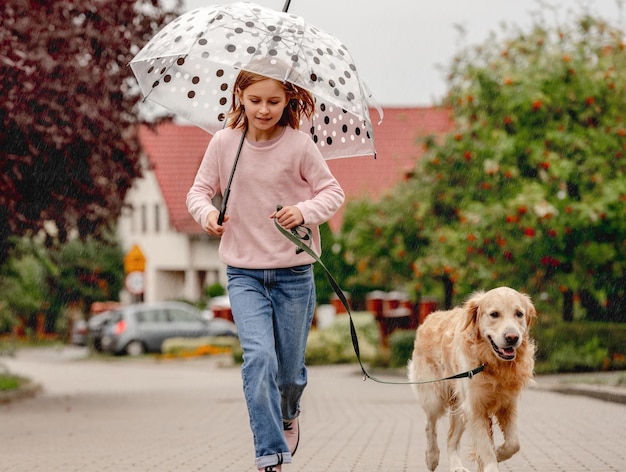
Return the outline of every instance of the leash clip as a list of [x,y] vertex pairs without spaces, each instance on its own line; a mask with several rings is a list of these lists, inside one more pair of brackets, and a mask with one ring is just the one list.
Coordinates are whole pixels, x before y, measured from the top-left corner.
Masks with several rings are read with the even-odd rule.
[[477,374],[483,371],[486,365],[482,364],[478,368],[468,371],[468,379],[471,380],[475,374]]
[[[303,246],[306,245],[311,246],[312,242],[312,236],[311,229],[304,225],[300,225],[290,230],[292,235],[294,239],[291,241],[296,244],[296,248],[295,253],[298,255],[305,251]],[[276,211],[279,211],[284,207],[280,204],[276,206]],[[300,227],[301,232],[297,232]]]

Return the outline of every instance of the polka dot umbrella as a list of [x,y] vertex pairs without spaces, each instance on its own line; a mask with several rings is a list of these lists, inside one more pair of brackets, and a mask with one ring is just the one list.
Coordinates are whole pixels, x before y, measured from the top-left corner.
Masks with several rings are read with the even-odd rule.
[[367,103],[372,102],[382,119],[382,111],[373,102],[366,86],[359,78],[356,67],[347,49],[339,39],[305,22],[303,18],[286,12],[281,12],[248,2],[240,2],[225,5],[215,5],[197,9],[184,14],[167,25],[149,41],[130,63],[145,97],[213,134],[224,127],[227,114],[231,106],[232,86],[239,71],[243,69],[283,81],[289,81],[311,92],[316,97],[316,111],[310,123],[301,123],[301,130],[308,129],[325,159],[344,157],[375,155],[372,126]]

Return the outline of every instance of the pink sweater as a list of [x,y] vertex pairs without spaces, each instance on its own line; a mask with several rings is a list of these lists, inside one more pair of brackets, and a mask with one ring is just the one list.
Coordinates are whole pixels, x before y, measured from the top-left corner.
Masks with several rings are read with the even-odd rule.
[[[339,208],[344,200],[344,193],[308,134],[287,127],[281,137],[266,143],[244,142],[232,184],[226,212],[230,219],[224,223],[225,229],[219,248],[220,258],[225,264],[239,268],[260,269],[284,268],[314,262],[305,252],[295,255],[296,246],[277,230],[270,215],[276,210],[276,206],[296,205],[302,213],[305,223],[313,232],[312,248],[319,256],[321,249],[318,225],[328,220]],[[193,185],[187,194],[187,205],[190,213],[203,228],[209,213],[218,209],[212,203],[211,199],[219,192],[226,187],[241,137],[241,130],[226,128],[216,133],[210,142],[198,171]]]

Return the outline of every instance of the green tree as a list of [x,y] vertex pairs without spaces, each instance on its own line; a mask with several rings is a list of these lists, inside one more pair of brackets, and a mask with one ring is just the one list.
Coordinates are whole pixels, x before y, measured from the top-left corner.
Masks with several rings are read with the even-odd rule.
[[[578,295],[589,319],[623,320],[626,312],[626,180],[624,176],[626,142],[626,60],[623,30],[583,13],[563,25],[550,27],[538,19],[529,31],[508,30],[505,39],[491,38],[482,45],[462,51],[452,63],[449,76],[449,94],[444,105],[450,108],[454,118],[454,130],[443,142],[427,141],[428,151],[411,180],[393,191],[392,200],[384,204],[385,219],[394,207],[406,206],[406,198],[421,205],[417,215],[426,244],[415,255],[413,276],[404,283],[430,288],[428,280],[441,282],[447,305],[453,292],[465,294],[474,289],[497,284],[509,284],[532,293],[545,293],[549,297],[563,296],[564,319],[572,319],[573,296]],[[406,234],[406,221],[399,222],[392,216],[390,226],[374,247],[386,247],[388,257],[395,257],[392,250],[397,234]],[[377,260],[368,260],[372,267],[382,267]],[[377,225],[369,224],[369,232],[376,231]]]
[[100,239],[97,240],[89,237],[85,240],[74,240],[67,243],[54,252],[53,258],[58,268],[58,274],[49,284],[52,291],[56,294],[57,304],[61,306],[70,303],[81,304],[87,311],[93,302],[100,301],[119,300],[119,294],[123,287],[124,271],[123,262],[124,254],[118,243],[111,237],[107,237],[104,241]]
[[43,230],[65,242],[72,230],[82,236],[96,234],[119,215],[126,193],[140,173],[137,107],[140,95],[128,63],[144,44],[167,22],[174,18],[174,12],[180,8],[181,1],[167,2],[174,10],[163,8],[157,0],[41,0],[35,1],[5,0],[0,8],[0,214],[0,265],[6,260],[11,235],[28,236]]
[[54,267],[46,253],[26,240],[19,240],[14,244],[11,256],[0,272],[0,292],[2,296],[0,303],[0,333],[8,332],[21,321],[23,327],[34,327],[37,315],[43,312],[49,304],[49,294],[46,288],[47,279],[54,273]]
[[[340,251],[340,243],[331,230],[327,222],[320,226],[320,233],[322,244],[322,252],[321,259],[326,267],[334,277],[338,277],[342,274],[345,274],[345,264],[340,257],[336,257],[336,253]],[[328,303],[333,295],[334,291],[323,268],[319,264],[315,264],[314,267],[317,301],[319,304]]]
[[414,265],[415,256],[423,253],[430,240],[423,225],[423,206],[415,187],[405,184],[400,184],[376,203],[366,199],[349,202],[343,220],[341,236],[343,260],[353,268],[344,270],[346,285],[351,291],[357,290],[363,293],[375,290],[389,291],[396,290],[404,290],[416,300],[422,292],[422,282],[413,279],[420,269]]
[[[480,233],[460,249],[466,254],[477,253],[496,268],[497,279],[519,284],[534,291],[557,288],[566,298],[576,292],[587,309],[587,318],[620,319],[626,307],[626,248],[625,244],[626,184],[624,178],[626,135],[623,119],[626,108],[626,61],[623,30],[583,13],[570,23],[552,28],[537,22],[528,34],[520,31],[503,41],[491,40],[459,57],[451,71],[449,103],[454,109],[457,131],[425,161],[425,168],[447,172],[446,159],[458,179],[465,175],[462,197],[456,184],[453,192],[440,187],[438,191],[462,203],[460,213],[480,220]],[[564,318],[571,319],[570,303],[565,303]]]
[[45,247],[39,238],[30,239],[22,238],[14,245],[9,257],[0,274],[0,290],[2,297],[0,304],[0,332],[6,332],[20,320],[24,326],[35,328],[36,315],[41,314],[45,315],[45,328],[47,332],[54,332],[57,320],[68,305],[74,305],[87,312],[94,301],[119,300],[119,294],[122,288],[124,275],[123,260],[124,254],[116,240],[109,235],[110,231],[105,234],[104,239],[87,238],[83,240],[76,239],[64,244],[50,248]]

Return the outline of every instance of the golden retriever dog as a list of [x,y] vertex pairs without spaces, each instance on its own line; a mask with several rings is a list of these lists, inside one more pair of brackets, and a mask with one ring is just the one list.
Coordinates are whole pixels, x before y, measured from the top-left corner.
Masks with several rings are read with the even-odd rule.
[[[517,400],[522,389],[533,382],[535,344],[529,337],[529,329],[537,314],[529,296],[507,287],[501,287],[488,291],[474,293],[462,306],[450,310],[431,313],[417,330],[413,354],[408,366],[408,377],[411,382],[423,382],[452,376],[484,365],[484,370],[473,377],[411,385],[427,416],[426,433],[426,465],[433,472],[439,464],[439,449],[437,441],[437,420],[448,412],[450,419],[447,447],[451,472],[469,472],[461,463],[460,447],[461,437],[466,427],[471,435],[472,453],[480,472],[498,472],[498,463],[514,455],[520,448],[517,432]],[[503,432],[504,443],[495,448],[492,426],[495,419]]]

